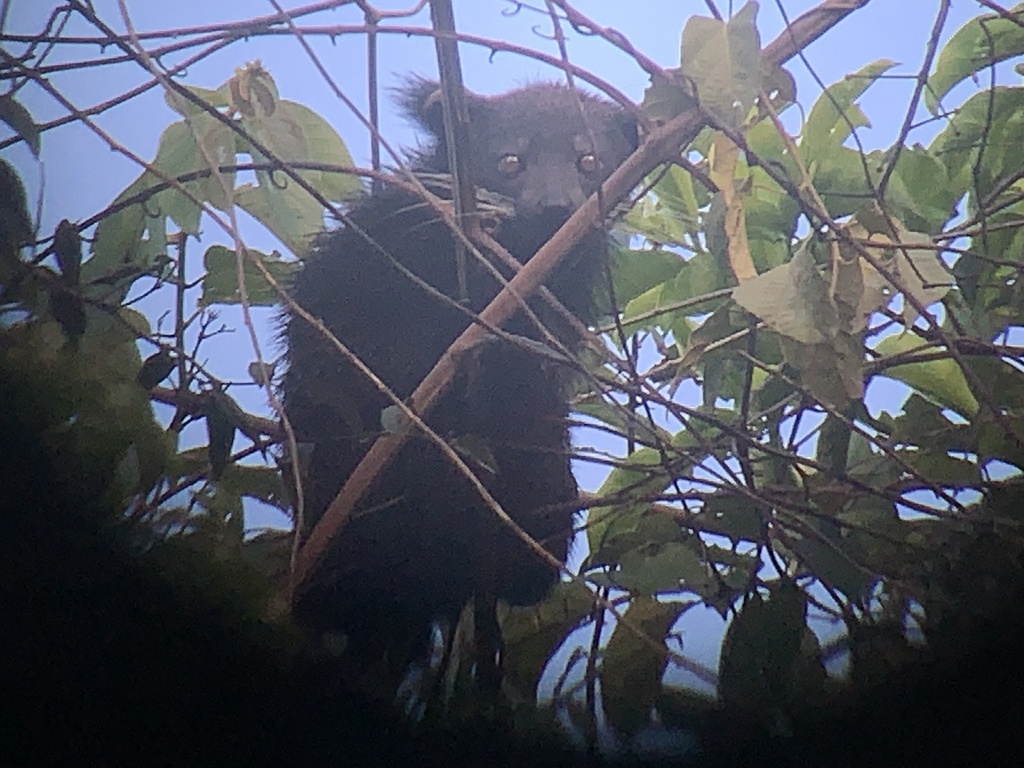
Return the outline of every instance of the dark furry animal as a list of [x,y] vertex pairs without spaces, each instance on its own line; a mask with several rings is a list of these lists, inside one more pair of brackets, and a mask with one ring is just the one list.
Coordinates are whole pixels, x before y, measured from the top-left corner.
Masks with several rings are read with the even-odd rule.
[[[453,618],[475,592],[525,605],[540,600],[557,576],[489,511],[466,480],[423,435],[414,435],[356,512],[324,565],[297,598],[296,616],[318,630],[343,630],[357,649],[376,656],[385,645],[399,664],[424,645],[432,619]],[[453,234],[429,203],[393,186],[360,202],[349,214],[352,223],[324,236],[311,253],[294,288],[294,300],[317,316],[402,398],[407,397],[471,320],[456,304],[459,295]],[[494,98],[468,96],[471,168],[475,186],[511,199],[515,214],[500,221],[495,237],[519,262],[526,262],[637,145],[636,123],[616,105],[561,85],[535,84]],[[426,421],[444,438],[486,444],[477,474],[507,512],[559,560],[566,558],[577,488],[569,464],[568,399],[563,376],[534,349],[495,337],[480,347]],[[381,413],[392,403],[299,317],[287,320],[288,368],[283,380],[284,405],[300,442],[314,444],[304,492],[307,530],[312,527],[381,431]],[[568,255],[546,284],[566,307],[585,322],[593,320],[595,287],[601,275],[604,233],[595,230]],[[411,159],[416,171],[448,172],[441,105],[435,84],[417,80],[401,92],[404,107],[430,134],[426,148]],[[470,255],[467,269],[468,309],[479,313],[499,291],[500,282]],[[539,340],[540,332],[521,312],[506,327],[513,333]],[[451,300],[432,295],[396,267],[397,262]],[[551,326],[559,327],[552,312],[537,300],[532,305]],[[543,511],[560,503],[563,511]]]

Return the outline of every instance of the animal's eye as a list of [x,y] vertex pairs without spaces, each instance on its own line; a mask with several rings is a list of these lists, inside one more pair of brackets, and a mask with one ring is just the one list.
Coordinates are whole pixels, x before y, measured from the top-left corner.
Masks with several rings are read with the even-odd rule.
[[522,171],[524,164],[518,155],[510,153],[501,157],[498,163],[498,168],[499,172],[506,176],[514,176]]
[[599,170],[600,166],[600,162],[595,154],[591,153],[585,153],[580,156],[577,162],[579,170],[586,174],[591,174]]

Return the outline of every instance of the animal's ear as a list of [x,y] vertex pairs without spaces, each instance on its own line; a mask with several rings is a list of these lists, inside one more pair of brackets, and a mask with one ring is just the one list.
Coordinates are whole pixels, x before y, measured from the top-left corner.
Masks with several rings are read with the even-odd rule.
[[443,133],[443,122],[441,104],[441,94],[438,82],[417,76],[409,76],[396,90],[396,100],[402,112],[429,130],[436,133],[435,127],[440,126]]
[[[443,94],[438,82],[416,76],[406,78],[405,82],[398,90],[398,102],[405,113],[437,137],[443,140],[444,134],[443,107]],[[482,116],[480,113],[487,108],[487,99],[467,91],[466,95],[467,105],[471,120],[475,120]]]

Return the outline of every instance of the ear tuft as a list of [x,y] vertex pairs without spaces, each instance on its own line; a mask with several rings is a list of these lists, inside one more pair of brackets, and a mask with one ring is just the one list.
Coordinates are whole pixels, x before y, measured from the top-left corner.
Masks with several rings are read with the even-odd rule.
[[[443,94],[439,82],[416,75],[404,78],[402,85],[395,89],[396,100],[403,113],[434,135],[439,142],[443,142],[444,136],[443,107]],[[471,120],[478,123],[486,119],[488,99],[467,90],[465,94],[467,106]]]
[[397,103],[403,113],[435,135],[442,136],[444,131],[443,118],[442,93],[438,82],[416,75],[411,75],[395,90]]

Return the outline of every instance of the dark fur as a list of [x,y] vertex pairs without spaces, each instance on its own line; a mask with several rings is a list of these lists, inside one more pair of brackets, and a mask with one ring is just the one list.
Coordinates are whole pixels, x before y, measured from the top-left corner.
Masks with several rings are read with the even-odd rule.
[[[557,576],[487,509],[471,486],[425,437],[415,434],[357,511],[319,572],[298,598],[296,615],[319,630],[343,630],[359,649],[374,655],[389,645],[394,660],[407,660],[411,648],[421,648],[432,619],[454,616],[477,591],[521,605],[540,600]],[[404,190],[390,188],[355,205],[350,218],[375,244],[347,225],[324,236],[309,257],[293,291],[294,299],[324,323],[400,396],[406,398],[470,321],[466,313],[423,290],[393,265],[396,260],[452,300],[458,298],[453,234],[430,206]],[[501,221],[495,238],[520,261],[526,261],[636,146],[636,125],[619,108],[590,95],[578,94],[587,116],[584,122],[571,89],[540,83],[493,98],[469,96],[471,165],[475,185],[513,200],[516,214]],[[542,507],[575,500],[578,491],[570,470],[567,391],[550,360],[505,339],[483,344],[426,421],[443,437],[484,440],[496,466],[477,473],[507,512],[558,559],[566,559],[573,511],[541,512]],[[305,489],[307,530],[313,526],[381,430],[381,412],[391,404],[301,318],[291,318],[286,326],[290,365],[283,381],[284,404],[300,442],[314,443]],[[604,234],[596,230],[571,251],[547,283],[565,306],[586,322],[593,320],[594,293],[601,269]],[[412,159],[418,170],[448,172],[440,103],[433,84],[416,80],[403,91],[403,106],[432,134],[426,147]],[[469,309],[478,313],[498,293],[500,283],[469,255]],[[521,314],[507,324],[510,331],[539,340],[539,331]],[[499,171],[499,159],[514,152],[524,165],[512,180]],[[587,175],[577,167],[581,154],[592,149],[601,160],[600,170]],[[554,315],[536,300],[532,304],[548,322]]]

